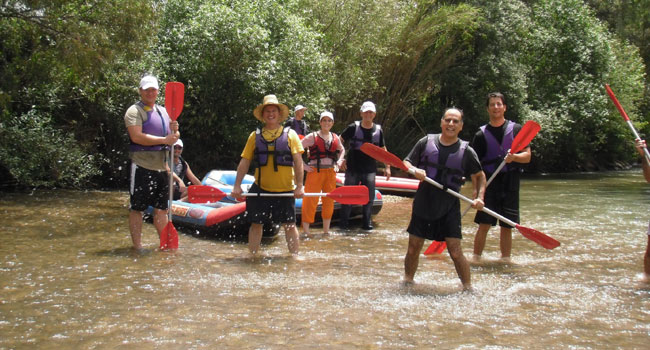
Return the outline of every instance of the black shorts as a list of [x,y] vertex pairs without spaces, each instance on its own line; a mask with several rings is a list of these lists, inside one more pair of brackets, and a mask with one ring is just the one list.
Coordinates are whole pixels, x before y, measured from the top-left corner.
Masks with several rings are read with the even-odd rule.
[[[486,207],[499,214],[519,224],[519,191],[490,191],[489,186],[485,193],[484,201]],[[482,211],[477,211],[474,222],[478,224],[488,224],[495,226],[497,221],[498,220]],[[501,227],[512,228],[510,225],[499,220],[499,224]]]
[[407,231],[408,233],[424,239],[439,241],[445,241],[445,237],[462,239],[461,220],[460,211],[456,210],[453,210],[436,220],[426,220],[414,214],[411,215],[411,219]]
[[169,194],[169,177],[167,171],[155,171],[140,167],[132,162],[130,178],[130,209],[137,211],[144,211],[150,206],[158,209],[165,210],[168,208]]
[[[275,197],[253,196],[248,196],[246,199],[247,221],[251,223],[262,224],[288,224],[296,222],[295,201],[295,197]],[[250,193],[291,193],[293,196],[293,191],[285,192],[270,192],[263,190],[256,185],[258,184],[253,184],[248,191]]]

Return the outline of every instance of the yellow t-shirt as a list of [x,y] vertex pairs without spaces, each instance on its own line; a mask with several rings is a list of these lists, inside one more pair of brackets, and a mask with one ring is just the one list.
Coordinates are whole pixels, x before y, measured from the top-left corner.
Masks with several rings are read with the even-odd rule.
[[[256,168],[255,173],[255,181],[263,190],[273,192],[282,192],[293,191],[295,187],[294,180],[294,171],[293,167],[282,166],[278,166],[278,171],[275,173],[273,165],[275,160],[273,159],[274,155],[269,154],[267,164],[263,166]],[[288,133],[288,140],[292,155],[304,152],[301,142],[296,132],[290,129]],[[254,158],[255,142],[256,133],[254,130],[249,136],[245,147],[240,157],[253,161]],[[268,130],[262,129],[262,135],[267,142],[271,142],[275,139],[281,136],[283,127],[273,130]],[[269,145],[269,152],[275,149],[274,145]],[[258,182],[260,170],[261,172],[261,184]]]

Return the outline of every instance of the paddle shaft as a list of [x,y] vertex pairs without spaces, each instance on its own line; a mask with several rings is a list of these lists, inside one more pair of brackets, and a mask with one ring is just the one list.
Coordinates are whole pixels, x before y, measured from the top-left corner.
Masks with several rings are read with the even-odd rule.
[[168,162],[169,170],[169,193],[168,214],[168,222],[172,222],[172,212],[173,192],[174,188],[173,183],[173,173],[174,175],[173,166],[173,154],[174,150],[173,146],[170,146],[169,158]]
[[[627,124],[633,133],[635,137],[635,141],[637,139],[641,139],[639,135],[633,125],[630,119],[628,118],[626,121]],[[643,148],[645,156],[648,162],[650,162],[650,153],[646,147]]]
[[[459,193],[448,188],[445,189],[442,185],[429,177],[425,177],[425,181],[433,185],[438,188],[443,190],[452,195],[458,198],[471,204],[473,204],[473,200],[472,200],[465,196]],[[481,210],[489,215],[494,217],[514,227],[520,226],[511,220],[506,218],[499,214],[485,207]],[[409,173],[413,175],[415,174],[415,168],[410,168]]]

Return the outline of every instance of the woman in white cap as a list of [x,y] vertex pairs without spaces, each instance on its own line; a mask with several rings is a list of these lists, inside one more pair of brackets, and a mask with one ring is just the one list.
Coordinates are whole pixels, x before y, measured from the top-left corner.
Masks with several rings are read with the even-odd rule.
[[[321,127],[319,131],[308,134],[302,141],[302,147],[309,150],[309,163],[304,165],[307,176],[305,182],[305,191],[309,193],[314,192],[322,192],[326,193],[330,192],[336,188],[336,173],[344,158],[345,150],[338,136],[330,131],[333,125],[334,119],[332,112],[325,111],[320,114],[319,122]],[[302,211],[301,215],[304,234],[309,234],[309,226],[314,222],[315,214],[319,199],[318,197],[304,197],[302,203]],[[323,233],[328,234],[334,207],[334,201],[330,198],[322,197],[322,206],[321,215],[323,223]]]

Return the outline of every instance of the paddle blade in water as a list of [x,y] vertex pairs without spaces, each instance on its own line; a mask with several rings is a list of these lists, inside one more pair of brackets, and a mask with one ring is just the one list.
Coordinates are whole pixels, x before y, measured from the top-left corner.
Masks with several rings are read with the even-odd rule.
[[375,159],[379,161],[390,165],[408,172],[409,170],[404,164],[401,159],[391,153],[387,151],[382,148],[370,143],[364,143],[360,148],[362,152]]
[[165,228],[168,232],[167,233],[167,248],[171,250],[175,250],[179,248],[179,240],[178,233],[171,221],[169,222],[168,223]]
[[179,82],[168,82],[165,86],[165,108],[168,114],[172,120],[176,120],[181,113],[183,108],[184,100],[184,84]]
[[438,254],[442,254],[444,250],[446,247],[446,242],[433,241],[429,247],[427,248],[423,254],[426,255]]
[[161,250],[165,250],[169,248],[168,244],[169,240],[169,234],[171,229],[175,230],[175,229],[171,221],[168,221],[168,222],[160,234],[160,240],[159,249]]
[[188,199],[190,203],[200,203],[217,202],[227,196],[227,194],[217,188],[211,186],[201,185],[193,185],[188,187]]
[[553,249],[560,246],[560,242],[551,237],[546,235],[541,232],[531,228],[525,227],[520,225],[516,225],[517,230],[525,237],[537,243],[541,246],[547,249]]
[[514,154],[519,152],[526,147],[537,134],[541,130],[541,126],[537,123],[533,121],[527,121],[517,135],[513,140],[510,153]]
[[369,192],[367,187],[362,185],[356,186],[347,186],[339,187],[332,191],[327,193],[327,197],[332,199],[342,204],[359,205],[366,205],[369,201]]

